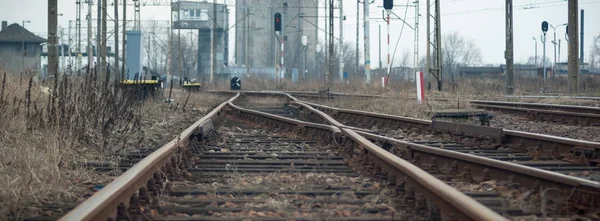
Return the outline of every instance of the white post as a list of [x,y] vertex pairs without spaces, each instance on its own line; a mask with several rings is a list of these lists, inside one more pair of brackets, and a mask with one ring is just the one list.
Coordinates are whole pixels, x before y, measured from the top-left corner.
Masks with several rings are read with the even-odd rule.
[[424,90],[423,72],[416,72],[415,79],[417,91],[417,101],[421,104],[425,97]]

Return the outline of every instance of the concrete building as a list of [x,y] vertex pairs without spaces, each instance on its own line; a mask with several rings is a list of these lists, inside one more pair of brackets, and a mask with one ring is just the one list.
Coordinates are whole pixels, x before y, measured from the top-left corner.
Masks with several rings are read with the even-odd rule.
[[42,46],[39,44],[46,42],[46,39],[39,37],[25,29],[21,26],[15,23],[8,26],[6,21],[2,21],[2,28],[0,31],[0,69],[4,68],[8,73],[19,73],[25,70],[32,70],[37,72],[41,70],[41,58]]
[[[191,79],[203,80],[209,80],[211,64],[211,32],[214,20],[216,25],[215,36],[216,52],[215,50],[216,62],[215,78],[229,79],[229,73],[226,67],[229,65],[228,56],[228,41],[229,35],[228,31],[229,25],[229,11],[226,4],[216,4],[216,12],[217,14],[216,19],[212,20],[215,6],[212,2],[177,1],[179,2],[173,2],[172,8],[173,12],[173,29],[184,29],[197,31],[198,39],[197,65],[196,70],[197,72],[195,76],[184,70],[174,74]],[[176,60],[171,64],[176,66],[178,61]],[[175,66],[174,70],[178,70]]]
[[[301,39],[303,35],[308,36],[307,61],[308,76],[316,76],[316,45],[318,42],[318,30],[316,26],[318,23],[318,0],[237,0],[236,3],[236,40],[235,62],[238,67],[248,64],[251,68],[251,74],[263,74],[261,73],[253,73],[269,68],[273,69],[279,66],[281,51],[280,44],[274,32],[274,14],[278,12],[282,13],[284,33],[287,37],[285,45],[285,60],[284,65],[288,77],[294,68],[298,73],[302,73],[304,66],[304,49],[301,43]],[[287,9],[284,9],[284,3],[287,3]]]

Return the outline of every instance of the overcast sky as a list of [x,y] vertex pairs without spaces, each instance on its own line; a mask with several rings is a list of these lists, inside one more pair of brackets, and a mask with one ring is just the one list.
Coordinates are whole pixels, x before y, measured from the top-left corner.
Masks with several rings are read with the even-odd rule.
[[[455,31],[464,37],[472,39],[481,50],[483,63],[504,64],[505,33],[504,0],[442,0],[442,32],[446,33]],[[541,22],[545,20],[551,24],[558,25],[567,22],[567,0],[514,0],[514,38],[515,62],[526,62],[527,58],[534,55],[534,37],[539,39]],[[43,37],[47,36],[47,0],[0,0],[0,20],[6,20],[10,23],[19,23],[23,20],[32,20],[25,27],[31,31]],[[385,42],[386,34],[385,23],[381,17],[383,0],[377,0],[370,6],[371,26],[371,56],[372,66],[376,67],[379,61],[378,42],[378,27],[382,25],[382,56],[386,56]],[[579,8],[585,10],[585,44],[586,56],[591,44],[591,39],[600,33],[600,0],[579,0]],[[344,24],[344,42],[354,45],[356,40],[356,0],[344,0],[344,13],[346,17]],[[65,14],[59,18],[60,27],[68,27],[68,21],[76,19],[75,0],[59,0],[59,13]],[[142,19],[161,20],[169,20],[169,7],[162,7],[146,6],[141,9]],[[396,55],[397,59],[403,51],[409,51],[412,57],[414,41],[413,37],[414,31],[406,26],[401,37]],[[425,0],[421,0],[420,9],[420,56],[425,55],[426,25],[426,15]],[[402,24],[401,20],[393,20],[391,26],[391,39],[393,48],[398,39]],[[564,26],[556,29],[558,39],[562,39],[561,60],[566,62],[567,52],[567,46],[564,37],[565,30]],[[553,32],[551,28],[548,33],[547,56],[553,60],[553,47],[551,43]],[[232,6],[230,24],[234,23],[235,7],[235,0],[216,0],[220,3],[224,2]],[[409,7],[407,13],[406,19],[413,27],[415,15],[414,7]],[[406,7],[396,6],[393,11],[399,16],[404,17]],[[362,37],[363,17],[363,10],[361,5],[360,37],[361,54],[363,43]],[[413,0],[394,0],[396,5],[412,4]],[[128,17],[133,18],[133,7],[128,7]],[[538,55],[542,55],[542,44],[538,43]],[[335,35],[339,34],[337,28],[339,22],[335,21],[336,30]],[[169,0],[141,0],[145,1],[156,1],[169,2]],[[230,50],[230,56],[234,54],[234,45]],[[83,19],[87,9],[84,7]],[[230,37],[232,46],[234,38]],[[109,9],[110,15],[114,9]],[[96,13],[94,6],[93,17]],[[322,20],[319,25],[324,25]],[[108,0],[109,4],[114,0]]]

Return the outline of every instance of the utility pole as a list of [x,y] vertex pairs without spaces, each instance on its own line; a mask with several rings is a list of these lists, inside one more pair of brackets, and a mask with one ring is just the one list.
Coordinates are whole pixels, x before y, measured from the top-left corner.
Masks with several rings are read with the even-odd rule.
[[[414,2],[415,6],[415,21],[414,44],[414,55],[413,62],[415,73],[418,69],[419,55],[419,20],[420,16],[419,11],[419,0],[415,0]],[[412,79],[414,75],[410,74],[409,75],[409,79]]]
[[92,66],[93,62],[93,46],[92,35],[93,37],[92,30],[92,1],[88,0],[87,2],[88,4],[87,6],[88,12],[86,16],[87,22],[87,52],[88,74],[91,73]]
[[102,51],[101,58],[101,69],[102,73],[107,73],[107,19],[108,15],[107,10],[107,0],[102,0],[102,42],[101,53]]
[[60,27],[60,51],[59,62],[60,60],[59,72],[62,72],[64,75],[65,73],[65,56],[64,39],[64,28]]
[[[116,71],[114,72],[119,72],[119,29],[118,4],[118,0],[114,0],[114,42],[115,40],[114,49],[114,67]],[[120,75],[116,75],[117,79]],[[127,7],[124,4],[123,7]]]
[[250,72],[249,63],[249,53],[248,55],[249,49],[249,39],[250,27],[249,29],[250,20],[249,15],[250,17],[250,10],[248,5],[246,5],[246,14],[245,25],[246,29],[245,42],[245,57],[246,73],[249,77]]
[[210,83],[214,82],[214,78],[216,70],[216,39],[217,15],[217,7],[216,0],[214,0],[213,3],[213,22],[211,32],[211,68]]
[[76,0],[76,27],[76,46],[77,62],[76,69],[80,71],[82,64],[81,43],[81,17],[82,9],[81,0]]
[[579,60],[577,54],[579,42],[578,35],[578,0],[568,0],[568,29],[569,31],[568,35],[569,39],[568,62],[568,73],[569,77],[568,79],[569,91],[568,89],[569,94],[575,94],[579,93]]
[[[442,70],[441,31],[441,23],[440,4],[439,0],[427,0],[427,57],[427,65],[426,69],[428,74],[428,89],[431,89],[431,82],[437,79],[437,87],[438,91],[442,91],[442,83],[443,79]],[[432,13],[432,6],[431,1],[434,1],[434,9],[435,13]],[[433,27],[434,31],[432,33],[431,29],[432,23],[432,18],[434,21]]]
[[387,39],[387,66],[385,83],[387,84],[388,80],[389,81],[391,69],[390,44],[390,17],[391,9],[386,9],[386,13],[387,15],[386,19]]
[[339,11],[340,15],[339,22],[339,29],[340,33],[339,40],[339,45],[338,47],[340,52],[339,55],[339,75],[340,81],[343,81],[344,65],[344,60],[343,41],[343,31],[344,21],[343,4],[343,0],[339,0]]
[[284,64],[285,58],[285,42],[286,38],[285,31],[287,16],[287,9],[288,5],[287,1],[283,3],[283,11],[281,19],[281,25],[282,23],[281,32],[281,66],[280,80],[282,81],[285,77],[286,70],[285,69],[285,62]]
[[[102,8],[101,1],[103,0],[97,0],[97,25],[96,30],[97,28],[96,37],[96,69],[97,73],[101,73],[101,70],[98,70],[98,67],[102,67],[100,65],[101,45],[101,39],[102,25],[101,21],[102,21]],[[92,0],[87,0],[90,1]]]
[[360,54],[359,49],[359,43],[360,37],[359,39],[360,17],[360,0],[357,0],[356,11],[356,34],[355,57],[356,55],[355,59],[356,69],[355,69],[357,73],[356,72],[357,76],[359,71],[360,66],[360,62],[359,55]]
[[537,49],[538,51],[537,46],[537,40],[534,36],[533,39],[535,43],[535,53],[534,58],[535,56],[534,60],[535,59],[534,63],[535,63],[536,74],[537,76],[538,60],[538,54],[536,53],[538,53]]
[[[182,57],[183,57],[181,43],[181,28],[182,24],[181,19],[181,12],[180,8],[181,6],[179,0],[177,3],[178,28],[178,60],[177,75],[181,78],[183,78],[182,73],[183,62]],[[212,58],[213,54],[212,49],[213,40],[211,35],[211,75],[212,77]],[[216,20],[213,16],[213,22]],[[212,78],[211,77],[211,82],[212,82]],[[212,34],[212,29],[211,32]]]
[[[329,53],[328,48],[329,42],[328,38],[329,34],[329,24],[328,22],[329,16],[328,6],[329,2],[328,0],[324,0],[324,27],[325,31],[324,38],[324,46],[323,50],[324,54],[324,60],[327,66],[328,67],[329,65]],[[325,69],[325,76],[324,74],[325,80],[325,87],[327,87],[328,78],[330,74],[329,72],[328,74],[328,68],[326,68]]]
[[582,8],[581,11],[580,30],[580,43],[581,47],[579,47],[580,49],[580,62],[582,66],[584,63],[584,26],[584,11]]
[[379,51],[378,49],[379,55],[379,66],[378,64],[379,69],[382,69],[382,63],[381,46],[381,25],[379,25],[378,28],[378,45]]
[[49,75],[54,75],[56,81],[58,78],[58,50],[56,46],[57,42],[57,27],[58,17],[57,10],[58,12],[57,0],[48,0],[48,71]]
[[329,31],[330,29],[329,38],[329,68],[328,82],[329,86],[333,85],[334,76],[333,78],[334,72],[334,67],[335,65],[333,60],[334,50],[334,0],[330,0],[329,3],[330,3],[329,12]]
[[[121,77],[123,80],[126,79],[127,74],[126,65],[126,26],[127,16],[126,12],[127,4],[127,0],[123,0],[123,11],[122,30],[122,60],[121,73]],[[172,16],[169,18],[172,19]]]
[[364,70],[366,78],[365,81],[366,83],[370,83],[371,81],[370,54],[370,40],[369,11],[369,1],[371,0],[363,0],[364,2],[364,51],[364,55],[365,65]]
[[506,6],[505,10],[506,14],[506,49],[505,53],[506,65],[506,77],[507,75],[506,84],[506,93],[510,95],[514,93],[514,83],[513,50],[513,7],[512,0],[506,0]]

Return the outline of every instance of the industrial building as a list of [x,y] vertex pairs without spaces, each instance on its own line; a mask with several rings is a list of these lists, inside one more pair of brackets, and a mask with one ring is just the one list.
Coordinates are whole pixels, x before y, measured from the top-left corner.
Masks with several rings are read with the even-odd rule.
[[[308,45],[306,49],[308,73],[316,73],[316,46],[318,43],[318,29],[316,26],[318,23],[318,0],[236,0],[236,37],[235,63],[237,67],[244,67],[249,66],[249,74],[265,74],[262,72],[268,72],[275,73],[279,68],[281,52],[281,47],[278,38],[275,34],[274,29],[274,14],[278,12],[282,14],[284,35],[288,37],[285,42],[285,56],[284,67],[288,76],[293,73],[302,73],[304,66],[304,48],[301,42],[302,36],[307,36],[308,40]],[[287,3],[287,7],[283,6]]]
[[[229,19],[229,12],[226,4],[214,4],[211,2],[177,1],[179,2],[173,2],[172,8],[173,12],[173,29],[177,29],[198,30],[198,40],[197,76],[185,76],[185,71],[179,71],[185,78],[207,81],[210,79],[211,67],[211,30],[213,30],[213,25],[216,26],[215,31],[215,52],[216,60],[215,79],[229,79],[229,73],[228,68],[229,64],[228,57]],[[173,61],[172,65],[177,69],[177,63]],[[213,15],[216,10],[217,15],[215,20]]]

